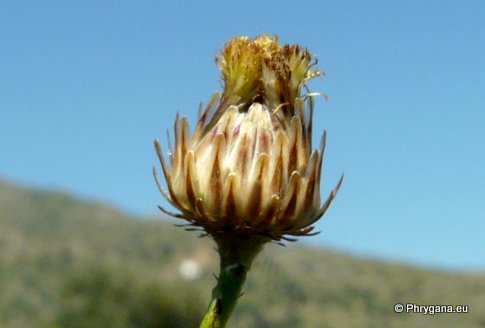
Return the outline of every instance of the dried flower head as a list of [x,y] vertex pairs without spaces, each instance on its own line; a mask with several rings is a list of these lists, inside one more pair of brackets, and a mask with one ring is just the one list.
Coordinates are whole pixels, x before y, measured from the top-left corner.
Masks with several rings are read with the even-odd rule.
[[309,80],[324,73],[314,68],[316,61],[307,50],[295,45],[280,45],[276,37],[265,35],[254,38],[237,37],[227,43],[216,60],[221,72],[224,89],[223,93],[214,95],[204,110],[200,108],[196,129],[191,137],[187,118],[177,116],[175,123],[175,148],[169,146],[168,165],[165,160],[159,142],[155,140],[155,145],[167,184],[168,192],[163,188],[157,178],[158,186],[165,197],[180,213],[172,213],[160,207],[162,211],[172,216],[185,219],[192,225],[201,227],[211,235],[230,232],[240,235],[258,235],[276,240],[287,239],[287,235],[301,236],[311,234],[312,224],[324,214],[341,185],[342,178],[322,206],[320,195],[320,185],[322,161],[325,144],[325,132],[318,150],[312,150],[311,140],[312,133],[313,97],[318,94],[308,92],[306,84]]

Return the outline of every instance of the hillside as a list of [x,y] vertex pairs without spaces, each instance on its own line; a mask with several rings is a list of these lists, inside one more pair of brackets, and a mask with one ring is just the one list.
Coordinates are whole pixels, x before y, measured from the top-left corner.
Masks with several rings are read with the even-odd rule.
[[[197,233],[184,231],[163,220],[133,218],[102,204],[83,201],[66,194],[28,189],[0,181],[0,327],[11,328],[151,327],[196,327],[206,307],[217,270],[217,257],[210,238],[197,238]],[[320,249],[269,245],[254,264],[242,298],[229,325],[234,328],[259,327],[305,328],[370,327],[485,327],[485,276],[436,272],[400,265],[356,258]],[[392,308],[398,303],[469,305],[469,314],[396,314]]]

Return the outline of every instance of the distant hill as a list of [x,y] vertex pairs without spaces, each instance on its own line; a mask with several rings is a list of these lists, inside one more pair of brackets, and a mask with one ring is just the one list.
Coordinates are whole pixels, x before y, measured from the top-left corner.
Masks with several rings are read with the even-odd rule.
[[[72,328],[135,327],[139,328],[172,327],[196,327],[206,307],[214,281],[213,273],[217,273],[217,255],[209,238],[197,238],[196,232],[186,232],[165,220],[134,218],[102,204],[83,201],[67,194],[28,189],[0,181],[0,328]],[[228,326],[233,328],[262,327],[294,328],[391,327],[471,327],[485,327],[485,276],[436,272],[400,265],[356,258],[322,249],[269,245],[254,264],[242,298]],[[439,304],[468,305],[468,314],[395,314],[393,304],[406,302],[424,305]]]

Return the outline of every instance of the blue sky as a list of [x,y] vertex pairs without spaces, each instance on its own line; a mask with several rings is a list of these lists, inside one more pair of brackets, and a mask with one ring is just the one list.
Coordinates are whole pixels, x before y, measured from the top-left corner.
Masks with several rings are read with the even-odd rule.
[[325,159],[323,190],[327,194],[344,171],[346,180],[334,204],[317,227],[322,233],[303,242],[363,255],[408,262],[424,266],[457,269],[485,269],[483,254],[485,247],[485,135],[485,30],[483,26],[485,3],[480,1],[307,1],[286,3],[279,1],[198,2],[64,1],[1,1],[0,9],[0,177],[30,185],[66,190],[90,199],[99,199],[135,214],[156,215],[156,203],[166,204],[158,194],[150,170],[157,162],[152,146],[154,137],[166,142],[165,131],[171,128],[177,111],[188,116],[193,125],[198,104],[220,88],[214,56],[227,40],[237,35],[255,36],[267,32],[278,34],[283,42],[298,43],[309,48],[319,58],[319,67],[328,74],[325,78],[312,82],[311,89],[329,94],[329,101],[317,100],[314,131],[328,130],[328,146]]

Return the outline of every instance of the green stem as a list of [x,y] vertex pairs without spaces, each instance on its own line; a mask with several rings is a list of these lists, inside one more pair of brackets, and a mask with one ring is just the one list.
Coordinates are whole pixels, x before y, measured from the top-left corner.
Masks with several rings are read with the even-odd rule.
[[225,328],[230,317],[240,296],[247,274],[250,269],[253,260],[262,248],[263,244],[267,242],[268,238],[258,237],[248,237],[234,236],[230,234],[226,234],[214,237],[217,244],[220,257],[220,272],[217,280],[217,284],[212,292],[212,298],[206,314],[201,323],[199,328]]

